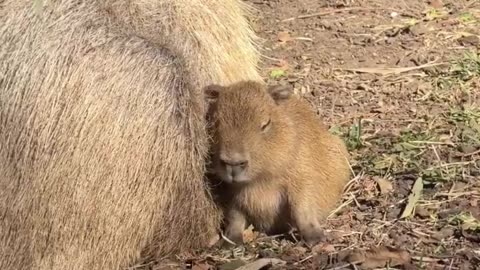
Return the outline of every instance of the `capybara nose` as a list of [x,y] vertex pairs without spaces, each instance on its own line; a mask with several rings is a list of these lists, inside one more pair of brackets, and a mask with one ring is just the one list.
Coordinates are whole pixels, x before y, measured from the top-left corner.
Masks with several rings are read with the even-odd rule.
[[229,155],[228,156],[222,155],[220,159],[222,163],[230,174],[234,177],[240,174],[246,169],[248,165],[248,161],[245,157],[244,155],[237,153]]

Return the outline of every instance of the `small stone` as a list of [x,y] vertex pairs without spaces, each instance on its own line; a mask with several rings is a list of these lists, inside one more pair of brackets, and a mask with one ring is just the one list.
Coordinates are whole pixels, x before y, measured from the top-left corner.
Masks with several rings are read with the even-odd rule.
[[262,249],[260,250],[259,250],[258,254],[260,258],[267,258],[271,257],[275,255],[275,252],[269,249]]
[[443,229],[439,231],[432,235],[432,239],[433,238],[440,241],[441,240],[449,237],[453,235],[454,235],[454,230],[450,228],[443,228]]
[[476,46],[480,45],[480,39],[479,37],[475,35],[470,35],[472,36],[466,36],[462,37],[457,40],[462,46]]
[[414,36],[417,36],[422,35],[428,32],[429,31],[428,28],[420,24],[417,24],[410,27],[409,30]]
[[472,153],[478,149],[473,145],[469,144],[462,144],[458,146],[458,150],[463,153],[466,154]]
[[430,212],[429,214],[428,210],[423,207],[419,206],[420,207],[416,207],[415,212],[416,215],[422,218],[426,218],[430,217]]

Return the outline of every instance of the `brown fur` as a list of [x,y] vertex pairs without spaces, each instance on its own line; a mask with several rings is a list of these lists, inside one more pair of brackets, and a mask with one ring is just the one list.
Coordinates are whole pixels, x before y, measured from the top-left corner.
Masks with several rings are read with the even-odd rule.
[[[203,180],[208,144],[204,118],[205,110],[202,87],[214,83],[231,83],[246,79],[259,79],[256,68],[257,54],[253,43],[255,38],[244,16],[248,10],[240,0],[134,0],[76,1],[72,0],[32,1],[2,0],[0,4],[0,151],[0,270],[33,269],[122,269],[147,256],[160,256],[206,245],[218,229],[221,217]],[[34,8],[43,2],[42,9]]]
[[[218,192],[227,210],[226,217],[227,223],[226,236],[237,243],[242,241],[242,233],[246,225],[252,223],[257,229],[271,233],[283,232],[288,229],[288,224],[297,227],[308,243],[317,242],[321,236],[321,223],[338,202],[344,187],[350,176],[348,161],[348,154],[343,142],[337,137],[329,133],[312,111],[307,102],[291,95],[292,91],[287,87],[278,86],[267,88],[258,82],[246,81],[223,87],[215,85],[206,88],[207,97],[211,104],[209,118],[213,142],[212,151],[212,169],[216,179],[221,180]],[[238,168],[236,176],[229,173]],[[242,164],[243,170],[236,164]]]

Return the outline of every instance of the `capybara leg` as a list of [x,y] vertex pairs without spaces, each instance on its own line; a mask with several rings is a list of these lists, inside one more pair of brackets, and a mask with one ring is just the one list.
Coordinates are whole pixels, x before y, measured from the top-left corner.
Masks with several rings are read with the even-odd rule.
[[232,209],[228,212],[227,217],[227,226],[225,234],[227,238],[237,244],[243,244],[243,231],[244,231],[247,224],[246,218],[244,214],[239,211],[235,209]]
[[294,215],[296,220],[297,227],[301,235],[305,242],[309,245],[313,245],[323,240],[324,238],[324,233],[320,225],[319,218],[317,212],[310,208],[306,207],[300,207],[299,209],[295,209]]

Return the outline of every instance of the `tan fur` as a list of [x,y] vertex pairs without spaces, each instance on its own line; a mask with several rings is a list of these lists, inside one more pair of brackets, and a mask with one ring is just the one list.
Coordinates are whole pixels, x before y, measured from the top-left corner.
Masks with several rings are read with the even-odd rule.
[[[289,224],[298,228],[306,240],[311,243],[317,241],[321,235],[320,227],[322,222],[339,201],[344,187],[350,176],[347,151],[342,141],[330,133],[314,114],[306,101],[291,95],[291,89],[283,87],[271,87],[267,90],[261,83],[246,81],[224,87],[218,86],[210,86],[206,88],[207,97],[211,103],[209,118],[213,142],[212,151],[212,169],[216,179],[221,180],[218,190],[221,201],[227,209],[226,217],[227,221],[226,236],[236,242],[242,242],[242,232],[250,222],[261,231],[276,233],[287,230]],[[232,160],[243,160],[245,170],[230,179],[225,164],[230,164]],[[268,127],[262,131],[262,125]],[[270,121],[270,125],[264,125]]]
[[[36,269],[122,269],[147,256],[160,256],[206,245],[219,226],[220,214],[213,202],[203,178],[208,145],[204,119],[205,109],[201,88],[212,83],[231,83],[246,79],[259,79],[256,68],[257,54],[253,43],[255,38],[245,17],[247,10],[241,0],[137,0],[75,1],[71,0],[35,1],[2,0],[0,4],[0,151],[0,270]],[[38,10],[38,2],[44,5]]]

